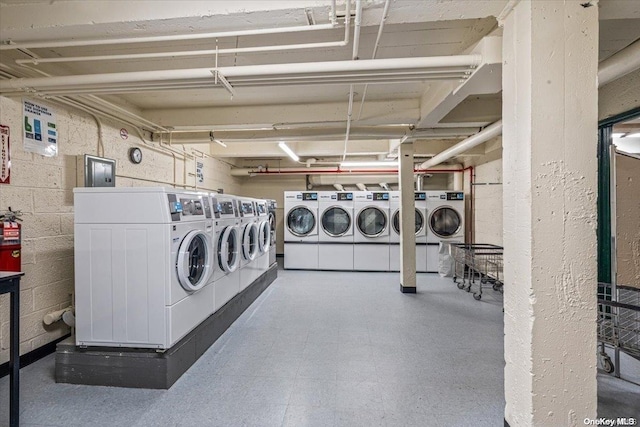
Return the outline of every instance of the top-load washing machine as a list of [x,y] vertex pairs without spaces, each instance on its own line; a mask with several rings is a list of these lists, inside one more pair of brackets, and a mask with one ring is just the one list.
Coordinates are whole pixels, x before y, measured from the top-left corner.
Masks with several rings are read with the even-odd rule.
[[305,269],[318,270],[318,192],[285,191],[284,195],[285,199],[284,214],[285,225],[284,230],[284,269]]
[[215,266],[213,283],[214,295],[213,301],[214,305],[215,312],[240,292],[240,274],[239,270],[240,256],[240,232],[239,228],[240,220],[235,197],[230,195],[222,194],[211,194],[211,201],[214,223],[213,245],[216,253],[214,262]]
[[83,346],[132,347],[168,349],[209,316],[213,311],[213,287],[208,285],[213,269],[213,250],[211,244],[211,212],[208,198],[197,193],[161,188],[140,187],[136,188],[110,187],[74,189],[76,344]]
[[446,243],[464,243],[465,237],[465,204],[463,192],[438,191],[427,191],[428,228],[427,237],[427,268],[429,272],[438,272],[439,266],[439,246],[441,242]]
[[362,271],[389,271],[390,263],[389,234],[390,225],[389,210],[389,192],[379,192],[361,191],[354,194],[355,221],[354,244],[354,269]]
[[256,205],[254,199],[250,198],[237,197],[240,215],[240,251],[241,255],[240,260],[240,291],[244,290],[260,276],[257,260],[259,251],[259,233],[258,224],[259,218],[256,211]]
[[354,270],[354,253],[353,249],[354,237],[353,227],[354,203],[353,192],[322,191],[318,193],[320,224],[318,254],[318,264],[320,270]]
[[277,206],[277,201],[268,198],[267,202],[268,214],[268,218],[270,226],[271,234],[270,240],[269,259],[269,265],[275,264],[276,260],[276,228],[277,224],[276,222],[277,218],[276,214]]
[[270,263],[269,257],[271,245],[271,226],[269,220],[269,216],[267,200],[261,199],[256,199],[255,202],[256,210],[258,218],[257,222],[258,226],[258,247],[257,264],[259,272],[260,276],[269,269]]
[[[426,192],[414,192],[415,216],[415,232],[416,254],[416,272],[427,272],[427,239]],[[390,235],[390,271],[400,271],[400,265],[400,192],[398,191],[391,191],[390,196],[391,230]]]

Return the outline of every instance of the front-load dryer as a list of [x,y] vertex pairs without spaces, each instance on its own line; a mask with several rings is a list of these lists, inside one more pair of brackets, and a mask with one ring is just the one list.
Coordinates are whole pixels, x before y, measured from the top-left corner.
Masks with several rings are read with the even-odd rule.
[[258,218],[257,220],[258,228],[258,247],[257,264],[259,276],[266,272],[271,264],[270,260],[271,238],[271,226],[269,218],[268,204],[267,200],[261,199],[256,199],[255,202],[256,210]]
[[354,254],[353,250],[354,236],[353,230],[354,200],[352,192],[323,191],[318,193],[320,224],[318,254],[319,270],[346,270],[350,271],[354,269]]
[[463,192],[438,191],[427,191],[428,228],[427,235],[427,268],[429,272],[438,272],[439,268],[439,246],[441,242],[448,243],[464,243],[465,239],[465,204]]
[[212,194],[211,198],[214,221],[214,227],[213,244],[216,251],[213,287],[214,291],[213,299],[214,311],[218,310],[239,293],[240,287],[239,257],[240,259],[239,214],[234,196],[223,194]]
[[240,290],[241,291],[245,289],[260,276],[258,265],[259,240],[258,217],[256,210],[256,205],[254,199],[249,198],[237,197],[240,215]]
[[354,269],[361,271],[389,271],[390,263],[389,234],[390,230],[389,200],[389,192],[379,192],[361,191],[354,194],[355,221],[354,244]]
[[209,284],[213,268],[209,200],[198,193],[161,188],[139,187],[74,188],[75,223],[74,227],[75,267],[76,344],[83,346],[131,347],[168,349],[198,325],[212,313],[213,288]]
[[285,210],[284,217],[285,221],[284,234],[284,269],[303,269],[318,270],[318,192],[285,191],[284,195],[285,199]]
[[[427,272],[427,249],[426,202],[426,192],[414,192],[415,220],[416,265],[416,272]],[[398,191],[391,191],[390,196],[391,230],[390,235],[390,271],[400,271],[400,192]]]

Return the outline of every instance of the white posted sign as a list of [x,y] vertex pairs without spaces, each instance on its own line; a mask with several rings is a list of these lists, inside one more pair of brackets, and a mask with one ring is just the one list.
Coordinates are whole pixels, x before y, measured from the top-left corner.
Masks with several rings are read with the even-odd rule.
[[47,157],[53,157],[57,155],[58,149],[58,132],[55,113],[49,106],[25,99],[23,101],[23,134],[24,150],[37,153]]

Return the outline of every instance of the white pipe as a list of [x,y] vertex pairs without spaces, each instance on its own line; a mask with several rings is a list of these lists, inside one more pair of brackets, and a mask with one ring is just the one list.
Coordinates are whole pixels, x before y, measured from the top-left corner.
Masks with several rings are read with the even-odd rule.
[[3,41],[0,45],[0,50],[8,50],[37,48],[58,47],[68,47],[129,44],[192,40],[208,39],[257,35],[291,33],[333,29],[335,25],[329,24],[321,24],[317,25],[309,25],[275,28],[270,28],[206,33],[157,36],[137,37],[106,39],[40,41],[17,43],[9,41]]
[[[352,58],[354,61],[358,59],[359,41],[360,35],[361,19],[362,7],[361,0],[356,0],[356,12],[354,32],[354,38]],[[354,85],[351,83],[349,92],[348,105],[347,122],[342,161],[346,159],[351,126],[354,96]]]
[[332,0],[331,2],[331,6],[330,21],[331,25],[335,26],[337,22],[337,21],[336,0]]
[[502,133],[502,119],[485,128],[480,132],[447,149],[428,160],[422,163],[419,167],[421,169],[427,169],[435,166],[460,154],[497,136]]
[[333,186],[337,191],[344,191],[344,186],[342,184],[334,183]]
[[379,185],[382,188],[387,191],[392,191],[388,183],[384,182],[380,182]]
[[44,315],[43,321],[45,325],[50,325],[62,319],[63,314],[68,311],[73,311],[73,306],[72,308],[71,306],[64,309],[48,313]]
[[398,184],[398,176],[397,175],[356,175],[334,174],[322,174],[320,175],[310,175],[308,179],[313,186],[334,186],[336,189],[336,185],[343,187],[346,185],[355,185],[359,183],[373,185],[380,185],[380,181],[383,181],[388,184]]
[[356,187],[361,191],[367,191],[367,188],[363,183],[359,182],[357,184],[356,182]]
[[640,39],[635,41],[635,42],[601,62],[600,61],[598,72],[598,85],[600,87],[629,73],[632,72],[640,67]]
[[[412,73],[444,67],[475,67],[481,62],[481,55],[457,55],[448,56],[413,58],[396,58],[372,60],[346,61],[331,61],[308,63],[276,64],[227,67],[221,67],[216,70],[224,76],[234,85],[234,79],[265,77],[272,79],[276,76],[311,76],[323,79],[329,74],[343,73],[346,79],[364,73]],[[197,68],[195,69],[160,70],[50,77],[26,78],[0,80],[0,93],[15,90],[35,90],[57,88],[109,87],[108,85],[147,83],[192,83],[201,82],[211,86],[213,82],[212,68]],[[369,79],[371,74],[365,74]]]
[[[374,47],[371,59],[375,59],[383,31],[386,20],[389,12],[390,0],[386,0],[385,3],[382,15],[381,22],[380,22],[377,36],[376,40],[374,44]],[[360,107],[357,120],[360,120],[362,113],[367,91],[368,87],[368,84],[365,84],[362,96],[361,101]]]

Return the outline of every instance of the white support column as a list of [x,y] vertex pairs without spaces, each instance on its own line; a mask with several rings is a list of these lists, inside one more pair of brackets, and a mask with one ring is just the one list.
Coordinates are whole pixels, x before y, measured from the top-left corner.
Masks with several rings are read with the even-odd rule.
[[597,128],[598,0],[520,1],[504,23],[503,80],[503,161],[505,276],[504,310],[505,332],[505,420],[512,426],[582,426],[584,418],[595,418],[597,409],[596,358],[596,306],[597,272],[596,250]]
[[399,178],[400,200],[401,204],[400,213],[400,287],[402,293],[416,293],[416,254],[415,231],[415,212],[414,189],[414,151],[413,142],[401,144],[399,148]]

